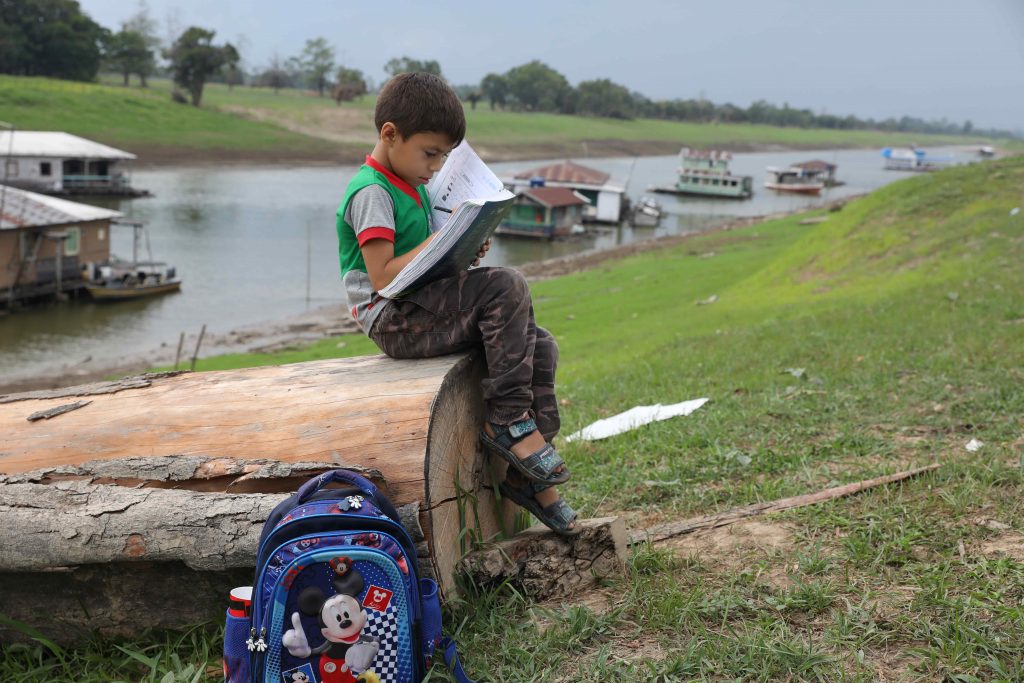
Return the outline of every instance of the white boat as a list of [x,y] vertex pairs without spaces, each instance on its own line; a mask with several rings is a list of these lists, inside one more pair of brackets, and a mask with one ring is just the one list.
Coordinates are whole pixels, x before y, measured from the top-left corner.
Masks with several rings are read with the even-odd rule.
[[820,174],[809,172],[801,167],[784,167],[786,168],[767,167],[768,177],[764,184],[765,188],[777,191],[806,194],[819,194],[825,187],[824,181],[818,178]]
[[662,206],[652,198],[643,195],[633,206],[630,213],[630,223],[636,227],[652,227],[658,225],[663,214]]

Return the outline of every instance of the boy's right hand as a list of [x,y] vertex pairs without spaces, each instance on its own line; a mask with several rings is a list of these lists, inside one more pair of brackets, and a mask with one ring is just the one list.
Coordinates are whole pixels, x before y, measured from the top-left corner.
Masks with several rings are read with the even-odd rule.
[[479,265],[480,261],[484,258],[490,247],[490,238],[481,245],[476,257],[470,265],[470,267],[475,267]]

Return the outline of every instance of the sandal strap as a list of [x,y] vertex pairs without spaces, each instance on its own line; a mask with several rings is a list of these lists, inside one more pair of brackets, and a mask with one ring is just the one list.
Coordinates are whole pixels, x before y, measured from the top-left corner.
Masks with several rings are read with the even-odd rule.
[[526,458],[520,460],[520,465],[537,479],[543,480],[550,478],[560,466],[564,464],[564,460],[550,443],[545,443],[545,445]]
[[543,512],[550,522],[557,525],[557,528],[561,530],[568,530],[569,526],[577,517],[577,513],[566,503],[564,499],[559,498],[558,500],[543,508]]
[[527,418],[507,425],[490,424],[494,432],[494,440],[504,448],[509,449],[528,435],[538,429],[536,424],[532,417]]

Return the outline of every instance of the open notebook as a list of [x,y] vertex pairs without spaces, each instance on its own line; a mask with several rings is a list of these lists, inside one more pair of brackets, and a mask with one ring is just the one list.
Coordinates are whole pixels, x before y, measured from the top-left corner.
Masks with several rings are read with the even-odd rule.
[[435,280],[451,276],[468,267],[476,257],[480,247],[494,232],[511,207],[514,197],[479,157],[467,142],[463,142],[450,153],[444,165],[427,186],[427,193],[431,201],[433,232],[437,234],[431,242],[405,266],[390,284],[378,292],[384,298],[398,298]]

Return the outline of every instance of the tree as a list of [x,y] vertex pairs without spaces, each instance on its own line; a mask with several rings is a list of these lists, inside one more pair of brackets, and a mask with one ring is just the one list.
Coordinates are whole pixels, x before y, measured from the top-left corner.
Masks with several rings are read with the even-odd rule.
[[631,119],[634,114],[634,106],[633,99],[628,89],[607,79],[600,79],[581,82],[577,87],[575,102],[577,113],[624,119]]
[[358,97],[367,93],[367,84],[361,71],[355,69],[351,69],[341,66],[338,70],[335,76],[334,99],[339,106],[342,101],[350,101]]
[[193,106],[200,106],[203,89],[207,79],[221,70],[225,65],[237,63],[239,56],[234,47],[228,44],[219,47],[212,44],[215,32],[192,26],[186,30],[174,43],[165,56],[170,60],[174,83],[189,93]]
[[0,72],[18,75],[41,76],[86,81],[95,79],[102,59],[101,46],[109,32],[83,13],[76,0],[1,0],[0,5]]
[[138,75],[143,88],[147,87],[147,79],[156,69],[156,63],[155,56],[161,52],[162,42],[158,34],[158,26],[156,20],[151,17],[148,6],[145,0],[139,0],[139,10],[123,24],[122,31],[132,32],[141,36],[147,49],[151,54],[150,59],[136,62],[136,68],[133,72]]
[[569,96],[572,89],[566,78],[561,74],[538,60],[533,61],[510,69],[505,75],[509,92],[515,99],[518,105],[529,110],[561,112],[569,102]]
[[271,59],[270,63],[266,69],[257,77],[257,84],[264,87],[271,87],[276,95],[280,88],[290,87],[291,83],[290,77],[279,56],[276,53]]
[[441,68],[438,62],[434,60],[429,60],[421,61],[403,55],[403,57],[390,59],[384,66],[384,70],[390,77],[401,73],[424,72],[433,74],[438,76],[442,76]]
[[128,86],[131,73],[139,76],[142,87],[146,86],[146,76],[155,69],[154,53],[147,46],[146,40],[141,34],[128,30],[124,30],[111,36],[106,40],[105,61],[108,67],[122,74],[124,86]]
[[322,97],[328,84],[328,75],[334,68],[335,50],[328,45],[326,38],[321,37],[307,40],[303,51],[297,60],[308,79],[309,83],[318,93]]
[[489,73],[482,80],[480,86],[481,91],[489,100],[492,111],[497,107],[504,108],[508,93],[508,83],[504,76],[494,73]]

